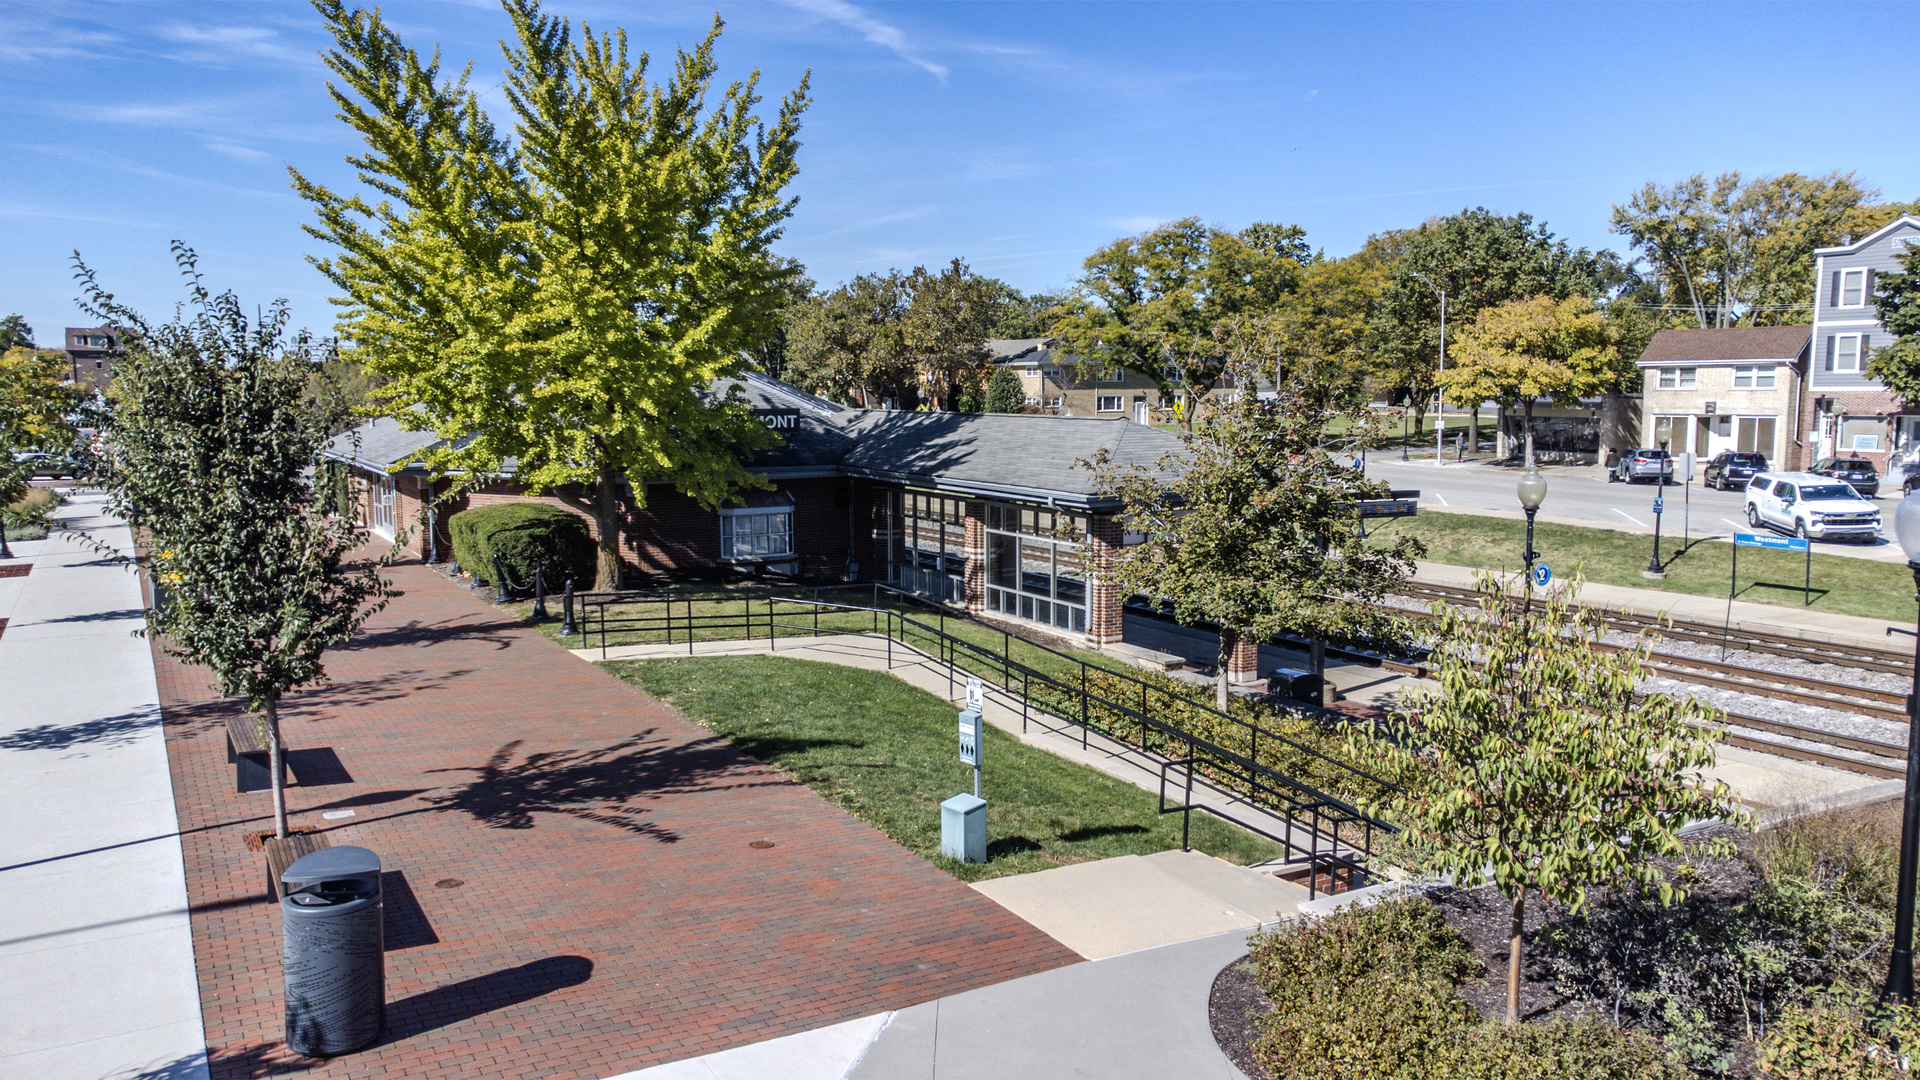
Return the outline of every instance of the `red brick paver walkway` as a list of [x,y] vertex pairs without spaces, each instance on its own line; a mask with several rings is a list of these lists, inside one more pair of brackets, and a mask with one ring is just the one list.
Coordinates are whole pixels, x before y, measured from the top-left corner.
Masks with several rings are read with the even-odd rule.
[[777,772],[728,748],[670,708],[578,660],[417,564],[391,572],[404,592],[349,646],[329,655],[330,685],[288,701],[282,720],[299,782],[288,790],[292,822],[380,853],[387,872],[387,1034],[371,1049],[325,1062],[295,1057],[283,1047],[278,909],[264,900],[264,856],[246,850],[243,834],[271,827],[269,794],[237,795],[222,741],[229,702],[214,700],[205,673],[159,657],[159,680],[185,851],[202,1003],[215,1078],[307,1073],[342,1077],[600,1077],[912,1004],[1076,961],[1065,947]]

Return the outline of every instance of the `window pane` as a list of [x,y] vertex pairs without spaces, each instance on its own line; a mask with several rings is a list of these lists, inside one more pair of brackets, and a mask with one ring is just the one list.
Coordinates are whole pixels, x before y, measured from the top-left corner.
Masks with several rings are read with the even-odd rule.
[[1855,335],[1840,336],[1837,341],[1836,369],[1840,371],[1854,371],[1858,369],[1859,353],[1859,337]]
[[1061,544],[1057,549],[1056,595],[1060,600],[1075,604],[1084,604],[1086,600],[1086,589],[1080,552],[1076,548]]
[[1753,451],[1765,455],[1773,455],[1775,451],[1774,445],[1776,425],[1776,417],[1764,417],[1758,419]]
[[1024,592],[1042,596],[1050,596],[1053,575],[1052,560],[1052,549],[1050,545],[1024,542],[1020,545],[1021,553],[1021,587]]
[[1679,373],[1679,389],[1692,389],[1696,387],[1696,368],[1680,368]]
[[1737,389],[1744,388],[1749,388],[1753,387],[1754,369],[1745,367],[1735,369],[1732,387]]
[[1864,302],[1864,289],[1865,273],[1862,269],[1843,272],[1841,306],[1858,306]]

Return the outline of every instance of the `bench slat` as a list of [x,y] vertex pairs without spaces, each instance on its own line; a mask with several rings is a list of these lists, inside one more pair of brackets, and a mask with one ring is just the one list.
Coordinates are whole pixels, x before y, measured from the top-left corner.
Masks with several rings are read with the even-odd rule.
[[267,869],[267,893],[269,900],[278,900],[281,877],[292,864],[305,855],[331,846],[327,835],[319,833],[294,833],[285,838],[268,838],[265,842]]
[[232,751],[238,754],[267,752],[270,748],[266,740],[261,733],[261,722],[251,714],[243,714],[236,716],[230,716],[225,720]]

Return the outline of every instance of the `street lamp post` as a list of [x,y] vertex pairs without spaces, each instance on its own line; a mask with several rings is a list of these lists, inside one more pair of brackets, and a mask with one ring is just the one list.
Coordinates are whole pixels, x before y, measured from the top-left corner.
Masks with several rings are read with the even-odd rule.
[[1539,553],[1533,548],[1535,517],[1547,494],[1548,482],[1535,466],[1531,466],[1517,483],[1516,490],[1526,516],[1527,528],[1523,559],[1525,563],[1525,606],[1530,609],[1531,596],[1533,588],[1533,569]]
[[[1649,565],[1642,575],[1651,578],[1662,578],[1666,577],[1660,558],[1660,545],[1662,514],[1655,513],[1655,530],[1652,555]],[[1659,464],[1657,476],[1657,489],[1656,502],[1663,504],[1664,488],[1669,458],[1664,458]],[[1661,440],[1660,446],[1664,456],[1670,443],[1666,440]]]
[[[1896,917],[1890,966],[1883,996],[1890,1003],[1905,1004],[1913,1001],[1913,970],[1912,943],[1914,924],[1916,864],[1920,859],[1920,756],[1910,748],[1920,748],[1920,636],[1916,637],[1915,677],[1908,700],[1909,728],[1906,780],[1897,886]],[[1920,493],[1904,497],[1895,514],[1896,537],[1915,576],[1916,596],[1920,600]]]

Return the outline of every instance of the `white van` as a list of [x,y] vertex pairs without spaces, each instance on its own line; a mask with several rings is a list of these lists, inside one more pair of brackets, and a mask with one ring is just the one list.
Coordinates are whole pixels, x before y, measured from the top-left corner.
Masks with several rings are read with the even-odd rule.
[[1745,506],[1748,521],[1753,527],[1770,526],[1802,538],[1821,539],[1847,538],[1876,543],[1882,521],[1878,506],[1862,498],[1847,482],[1806,472],[1764,472],[1756,474],[1746,486]]

